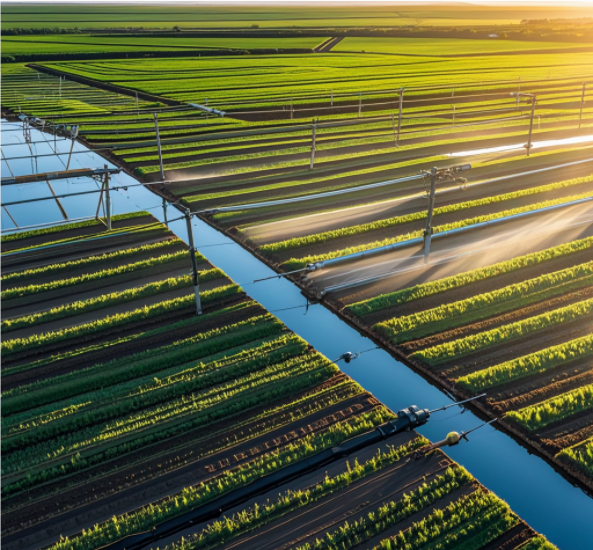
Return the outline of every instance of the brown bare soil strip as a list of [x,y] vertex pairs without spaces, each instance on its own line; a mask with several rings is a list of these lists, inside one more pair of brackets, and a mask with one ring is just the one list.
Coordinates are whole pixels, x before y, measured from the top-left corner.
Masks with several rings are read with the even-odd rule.
[[542,445],[549,449],[550,452],[556,454],[562,449],[576,445],[592,437],[593,435],[593,424],[590,425],[563,436],[556,439],[548,439],[542,436],[541,441]]

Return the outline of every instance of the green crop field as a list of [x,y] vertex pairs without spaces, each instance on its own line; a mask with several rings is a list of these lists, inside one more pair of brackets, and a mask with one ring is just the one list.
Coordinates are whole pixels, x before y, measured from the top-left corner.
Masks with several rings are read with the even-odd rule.
[[[401,362],[459,399],[478,398],[481,411],[585,490],[593,490],[591,451],[593,292],[593,134],[591,9],[573,7],[493,6],[307,6],[11,5],[3,9],[2,113],[12,122],[28,116],[35,133],[68,140],[66,127],[77,126],[79,142],[132,175],[161,201],[181,205],[256,256],[288,284],[297,283],[309,306],[319,301]],[[275,307],[265,308],[248,296],[252,278],[248,269],[241,287],[198,251],[197,267],[202,313],[197,314],[187,245],[172,232],[182,218],[166,227],[144,211],[114,218],[111,232],[97,219],[2,236],[2,380],[3,542],[11,548],[38,539],[50,550],[99,550],[130,535],[150,546],[184,550],[221,548],[370,549],[551,550],[555,549],[466,471],[412,429],[388,437],[396,415],[328,359],[274,316]],[[234,250],[213,239],[217,254]]]
[[378,53],[406,55],[431,56],[439,57],[453,55],[461,56],[467,54],[486,54],[504,52],[515,52],[520,55],[524,50],[529,52],[573,48],[577,45],[558,42],[539,42],[535,43],[526,41],[503,40],[495,38],[489,40],[477,39],[431,39],[427,38],[371,37],[357,38],[347,37],[332,50],[338,52],[355,52]]
[[296,48],[311,49],[323,42],[324,38],[309,37],[273,38],[192,38],[178,37],[168,38],[146,37],[128,37],[108,38],[99,36],[77,35],[45,35],[41,36],[3,36],[1,41],[3,55],[32,54],[104,52],[108,54],[112,52],[138,51],[197,50],[232,49],[240,50],[261,49],[291,49]]

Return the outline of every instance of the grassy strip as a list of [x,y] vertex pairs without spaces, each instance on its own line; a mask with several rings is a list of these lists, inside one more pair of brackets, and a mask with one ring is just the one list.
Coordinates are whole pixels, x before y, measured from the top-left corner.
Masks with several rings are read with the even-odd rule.
[[584,472],[587,476],[593,476],[593,438],[589,438],[589,439],[575,446],[562,450],[556,457],[572,466],[575,466]]
[[191,337],[161,347],[156,350],[145,350],[123,358],[113,360],[79,370],[11,389],[2,393],[2,415],[5,417],[18,412],[31,409],[32,402],[38,407],[44,404],[79,395],[99,388],[103,389],[119,383],[158,372],[176,365],[210,355],[256,339],[279,333],[284,328],[283,324],[270,314],[264,314],[230,325],[197,334]]
[[514,310],[529,304],[543,300],[549,297],[581,288],[593,284],[593,261],[507,286],[491,292],[476,295],[469,298],[405,316],[388,320],[375,325],[374,329],[395,343],[400,343],[444,331],[507,311]]
[[152,258],[137,262],[95,272],[67,279],[59,279],[44,284],[13,288],[2,292],[0,297],[4,300],[8,300],[61,288],[73,286],[84,283],[104,279],[126,273],[134,272],[161,265],[177,262],[184,259],[189,259],[189,255],[187,251],[181,251]]
[[388,550],[404,548],[408,550],[419,550],[427,548],[427,542],[433,549],[446,550],[477,550],[498,537],[519,522],[518,518],[510,509],[507,504],[492,493],[477,492],[460,498],[443,509],[436,509],[427,517],[415,523],[409,528],[375,546],[373,550]]
[[[256,504],[251,508],[212,523],[199,533],[172,545],[170,550],[197,550],[224,542],[253,530],[303,507],[311,504],[358,480],[366,477],[386,466],[398,461],[426,442],[425,438],[417,438],[407,444],[393,449],[386,453],[379,451],[375,457],[360,465],[356,459],[352,467],[347,462],[347,470],[331,478],[327,476],[323,481],[312,487],[296,491],[288,491],[281,495],[276,502],[267,503],[260,507]],[[397,502],[399,510],[393,510],[398,517],[418,511],[443,496],[468,483],[473,479],[466,470],[457,465],[453,465],[429,483],[425,483],[416,489],[405,495]],[[402,502],[407,502],[409,507],[403,512]]]
[[[175,238],[162,241],[137,247],[104,254],[61,263],[47,265],[39,268],[23,270],[10,273],[1,277],[2,284],[12,283],[16,283],[21,280],[30,280],[36,277],[57,274],[77,269],[91,267],[103,263],[108,263],[122,259],[131,258],[138,255],[146,253],[155,253],[166,252],[168,248],[181,245],[185,247],[185,243],[179,239]],[[206,259],[200,254],[197,254],[197,259],[202,260]]]
[[359,316],[368,314],[415,300],[427,297],[482,280],[488,279],[534,265],[542,263],[574,253],[593,248],[593,236],[533,253],[457,275],[418,285],[363,301],[351,304],[345,308],[346,312]]
[[519,358],[460,377],[456,382],[457,385],[473,393],[527,377],[545,372],[574,360],[587,358],[593,355],[593,335],[588,335],[553,347],[547,348]]
[[304,354],[308,344],[293,335],[262,341],[260,346],[251,349],[246,353],[240,352],[229,358],[223,357],[217,361],[200,362],[196,365],[165,377],[162,381],[157,378],[142,380],[135,380],[121,388],[116,387],[107,392],[94,392],[99,396],[84,396],[86,402],[74,405],[47,407],[48,411],[41,414],[37,411],[22,424],[13,424],[13,429],[7,429],[4,425],[3,451],[18,449],[96,424],[131,413],[136,410],[193,394],[211,386],[222,384],[276,364],[286,362]]
[[17,249],[2,252],[2,256],[21,252],[30,251],[50,246],[73,244],[81,243],[107,237],[114,237],[130,235],[140,235],[151,232],[162,232],[166,234],[170,234],[169,229],[159,221],[154,223],[132,226],[128,226],[124,228],[118,229],[107,230],[92,234],[76,237],[70,237],[55,241],[45,242],[41,244],[32,245]]
[[149,338],[160,334],[164,332],[172,332],[182,327],[192,324],[196,324],[196,330],[198,330],[200,324],[210,320],[218,315],[241,310],[249,307],[258,306],[263,313],[263,307],[253,301],[244,301],[237,304],[232,305],[210,313],[204,314],[186,319],[154,329],[125,336],[106,342],[59,353],[48,357],[12,367],[6,367],[2,369],[1,376],[9,376],[19,372],[26,371],[76,356],[82,356],[87,353],[91,353],[103,349],[133,341],[139,339]]
[[[0,325],[0,332],[5,333],[21,328],[32,326],[112,306],[188,287],[192,286],[192,279],[190,275],[174,277],[126,290],[107,294],[86,300],[79,301],[61,306],[42,312],[3,321]],[[207,271],[200,272],[199,276],[201,283],[227,277],[222,270],[215,268]]]
[[[88,220],[74,223],[71,223],[33,230],[13,233],[2,236],[0,240],[3,243],[23,239],[47,235],[64,231],[88,227],[98,226],[105,227],[101,221],[97,220]],[[149,212],[143,211],[139,211],[130,213],[112,216],[112,222],[120,221],[139,217],[152,216]]]
[[[517,411],[509,411],[506,416],[514,420],[529,431],[533,431],[545,427],[554,422],[559,421],[583,411],[593,409],[593,383],[530,406],[521,409]],[[593,338],[591,342],[593,345]]]
[[[287,410],[304,403],[313,404],[313,411],[308,407],[298,408],[290,413],[291,420],[295,421],[314,412],[363,392],[362,388],[351,380],[346,380],[328,388],[315,387],[323,382],[319,375],[319,370],[292,381],[288,384],[288,390],[283,386],[270,386],[269,406],[255,416],[251,410],[239,409],[233,404],[228,411],[219,411],[218,418],[233,417],[235,429],[251,422],[264,420],[277,414],[281,416],[277,422],[259,424],[259,430],[244,432],[242,437],[228,441],[222,438],[217,445],[219,450],[268,432],[285,423]],[[44,469],[30,470],[16,482],[9,484],[5,483],[1,490],[3,496],[17,493],[39,484],[72,474],[143,447],[196,429],[200,430],[199,438],[207,438],[227,432],[223,429],[212,434],[209,430],[204,434],[204,415],[198,415],[189,421],[167,427],[163,430],[148,433],[122,443],[97,449],[90,449],[90,452],[77,453],[71,457],[66,456],[58,463],[54,462]],[[213,448],[197,454],[196,458],[214,453]],[[326,369],[327,380],[336,373],[330,369]],[[305,389],[305,393],[295,398],[291,393],[301,393]],[[259,403],[253,402],[252,406],[257,407]]]
[[282,383],[288,390],[298,378],[312,372],[326,372],[328,361],[319,354],[298,356],[283,362],[270,365],[230,380],[223,380],[189,395],[183,395],[161,403],[157,403],[146,409],[133,410],[126,414],[68,433],[38,442],[31,446],[22,447],[20,437],[13,438],[19,449],[9,449],[10,445],[5,445],[7,451],[11,451],[2,461],[6,472],[24,474],[32,466],[66,458],[71,455],[93,449],[98,446],[113,444],[123,440],[136,438],[140,434],[181,422],[189,418],[201,417],[204,426],[208,424],[224,410],[223,416],[227,416],[232,408],[243,410],[252,406],[255,397],[261,405],[268,402],[268,388]]
[[[522,207],[510,209],[487,215],[473,217],[460,221],[434,227],[433,233],[438,233],[510,216],[515,214],[527,212],[547,207],[590,197],[592,192],[585,193],[562,198],[535,203]],[[292,258],[281,265],[288,271],[299,269],[310,263],[318,262],[384,246],[408,240],[422,236],[423,231],[417,231],[395,237],[335,251],[329,253],[301,258]]]
[[[1,341],[0,348],[5,357],[15,353],[41,346],[72,339],[84,339],[84,336],[121,326],[137,321],[155,317],[167,312],[191,307],[195,298],[191,295],[161,302],[123,313],[105,317],[92,322],[60,330],[32,335],[28,337]],[[202,304],[211,303],[229,296],[242,292],[241,286],[234,284],[224,286],[200,293]]]
[[235,469],[224,473],[200,484],[186,488],[179,494],[170,496],[156,503],[112,519],[85,531],[76,538],[64,538],[49,548],[53,550],[92,550],[131,534],[144,531],[151,528],[156,524],[186,512],[248,483],[288,465],[336,445],[345,440],[373,428],[392,416],[385,408],[381,407],[370,413],[336,424],[321,434],[312,434]]
[[[444,509],[436,509],[429,515],[393,537],[384,540],[373,549],[390,550],[402,549],[409,550],[418,550],[426,548],[436,549],[477,550],[507,530],[518,522],[518,518],[512,513],[506,504],[493,494],[477,491],[453,502]],[[459,467],[461,471],[457,476],[448,474],[449,481],[442,485],[439,478],[404,496],[401,500],[388,502],[375,511],[361,517],[354,522],[346,522],[320,540],[298,546],[295,550],[348,550],[365,542],[432,504],[442,497],[468,482],[471,476]]]
[[535,537],[518,547],[516,550],[558,550],[557,547],[550,543],[541,535],[534,536]]
[[456,359],[483,349],[518,338],[589,315],[593,310],[593,298],[549,312],[473,335],[435,346],[413,353],[412,357],[418,358],[430,366],[434,366],[452,359]]
[[[428,212],[422,211],[402,216],[398,216],[390,218],[329,231],[303,237],[298,237],[261,246],[260,251],[267,255],[326,242],[340,238],[349,237],[408,223],[415,221],[426,219]],[[593,181],[593,176],[582,177],[523,190],[435,208],[433,212],[435,216],[456,212],[478,207],[516,199],[541,193],[545,193],[556,190]]]

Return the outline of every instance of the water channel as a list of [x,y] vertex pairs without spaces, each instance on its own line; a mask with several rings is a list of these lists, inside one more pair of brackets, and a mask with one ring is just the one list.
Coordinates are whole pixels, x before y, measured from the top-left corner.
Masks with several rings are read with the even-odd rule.
[[[470,436],[470,440],[445,451],[455,460],[466,468],[483,484],[509,503],[515,512],[562,550],[584,550],[593,548],[593,499],[568,481],[543,459],[531,453],[513,439],[489,425]],[[282,278],[256,283],[252,281],[274,275],[272,270],[230,239],[197,218],[193,223],[196,247],[215,265],[223,270],[251,296],[279,318],[292,330],[329,358],[334,359],[347,351],[356,352],[373,348],[375,344],[321,305],[312,305],[305,316],[305,300],[296,286]],[[434,409],[451,402],[448,396],[383,350],[375,350],[363,354],[350,364],[340,363],[340,368],[393,411],[414,404],[422,408]],[[54,143],[59,156],[54,155],[53,138],[35,130],[31,131],[32,145],[25,145],[21,125],[2,120],[2,147],[12,174],[17,175],[64,170],[71,142],[64,140]],[[146,209],[160,220],[165,219],[161,199],[122,172],[113,179],[112,185],[129,186],[112,193],[113,214]],[[449,431],[469,430],[483,421],[470,411],[462,413],[455,407],[435,415],[418,431],[433,441],[443,439]],[[49,200],[7,207],[19,227],[53,222],[61,219],[60,211],[54,200]],[[2,203],[51,195],[46,182],[2,187]],[[61,199],[70,219],[95,216],[99,193]],[[76,142],[70,168],[99,168],[107,161]],[[98,189],[98,183],[88,178],[52,181],[53,192],[60,194]],[[170,223],[170,228],[181,238],[187,241],[185,221]],[[4,208],[2,214],[2,232],[15,228]],[[178,212],[170,207],[168,213],[169,220],[178,217]],[[7,164],[2,160],[2,176],[10,175]],[[31,158],[32,151],[38,159]]]

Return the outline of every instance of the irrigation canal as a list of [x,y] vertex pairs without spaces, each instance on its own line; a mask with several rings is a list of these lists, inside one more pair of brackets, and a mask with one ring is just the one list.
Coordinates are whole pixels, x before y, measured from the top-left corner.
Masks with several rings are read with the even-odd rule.
[[[510,504],[513,510],[562,550],[583,550],[590,547],[593,536],[593,499],[572,484],[543,459],[532,454],[512,438],[492,427],[486,427],[470,437],[470,442],[446,449],[448,454],[467,469],[481,482]],[[313,305],[306,311],[304,298],[296,286],[282,278],[253,283],[254,280],[272,276],[274,272],[233,241],[198,219],[193,220],[196,247],[215,265],[223,270],[251,296],[279,318],[291,329],[332,360],[347,351],[355,352],[372,349],[375,344],[321,305]],[[339,363],[341,369],[394,411],[413,404],[432,410],[451,402],[448,396],[383,350],[378,349],[363,354],[350,364]],[[13,175],[17,175],[64,170],[71,141],[56,141],[58,155],[10,161],[10,157],[26,157],[34,152],[37,156],[54,152],[52,139],[37,130],[31,129],[31,147],[24,142],[20,124],[2,120],[2,147]],[[114,178],[112,185],[129,186],[112,193],[112,214],[146,209],[160,220],[165,220],[161,199],[122,172]],[[453,408],[433,416],[419,431],[431,440],[443,439],[449,431],[469,430],[483,421],[468,410],[462,415],[460,409]],[[56,202],[48,200],[9,207],[10,213],[20,227],[53,222],[62,218]],[[98,193],[60,199],[70,219],[94,216],[97,207]],[[51,195],[46,182],[3,187],[2,203]],[[106,164],[104,159],[76,142],[70,168],[98,168]],[[99,185],[89,177],[51,182],[56,195],[97,189]],[[171,229],[181,238],[187,241],[186,223],[182,220],[170,224]],[[2,215],[2,231],[15,227],[3,208]],[[10,175],[6,163],[2,160],[2,176]],[[168,215],[171,220],[179,213],[170,207]]]

